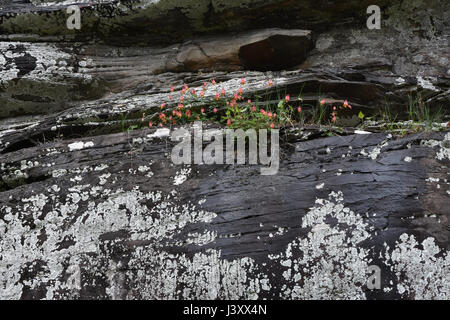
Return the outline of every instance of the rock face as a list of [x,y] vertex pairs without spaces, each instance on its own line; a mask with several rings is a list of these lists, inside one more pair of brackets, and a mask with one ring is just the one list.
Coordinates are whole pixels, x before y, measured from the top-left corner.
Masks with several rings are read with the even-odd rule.
[[[213,1],[71,1],[82,8],[82,30],[66,29],[67,1],[3,0],[0,9],[0,298],[11,299],[182,299],[450,299],[449,214],[447,207],[450,195],[450,132],[446,131],[394,135],[388,132],[365,134],[351,127],[332,131],[319,126],[295,126],[281,133],[281,160],[278,175],[262,176],[257,165],[174,165],[169,157],[173,146],[167,128],[126,131],[129,126],[159,115],[161,102],[176,109],[171,86],[178,92],[185,84],[199,92],[206,81],[208,85],[204,99],[192,108],[209,107],[222,88],[228,97],[240,85],[244,97],[291,95],[292,102],[301,103],[305,110],[322,98],[332,105],[349,101],[353,108],[339,115],[351,122],[361,110],[367,117],[382,112],[387,104],[401,117],[407,111],[408,95],[420,94],[432,111],[441,108],[444,121],[449,121],[449,1],[382,1],[382,30],[368,30],[365,25],[367,1],[275,0]],[[379,270],[380,287],[373,289],[372,281]],[[270,78],[275,86],[266,86]]]
[[[279,174],[272,176],[260,176],[258,166],[185,165],[175,167],[170,160],[171,142],[167,140],[167,128],[48,143],[3,154],[1,168],[2,180],[0,229],[2,298],[69,298],[234,299],[245,298],[322,299],[399,298],[444,299],[449,297],[449,243],[448,196],[449,133],[418,134],[398,139],[386,134],[358,135],[314,139],[314,130],[303,132],[282,157]],[[366,288],[371,265],[381,269],[381,289],[371,291]]]

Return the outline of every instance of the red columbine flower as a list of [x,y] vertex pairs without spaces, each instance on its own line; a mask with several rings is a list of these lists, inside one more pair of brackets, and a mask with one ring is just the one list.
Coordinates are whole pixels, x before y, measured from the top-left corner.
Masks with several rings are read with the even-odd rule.
[[290,94],[286,95],[285,100],[287,102],[291,101],[290,100],[290,95],[288,95]]
[[300,105],[297,110],[298,110],[299,114],[302,110],[301,106]]
[[169,100],[172,100],[173,98],[173,96],[171,94],[169,97]]
[[255,112],[256,111],[256,107],[254,104],[252,107],[252,111]]
[[161,127],[163,127],[163,124],[161,123],[158,125]]
[[190,117],[191,115],[191,111],[190,110],[186,110],[185,115],[187,116],[185,117]]
[[171,92],[174,92],[174,86],[171,86],[170,89]]
[[333,110],[332,115],[332,122],[336,122],[337,119],[336,118],[335,112]]
[[180,102],[183,102],[184,100],[184,96],[180,96]]
[[336,106],[333,106],[333,110],[335,111],[336,110]]
[[153,125],[152,121],[149,122],[149,127],[151,128]]
[[204,90],[203,92],[202,90],[200,93],[201,98],[204,98],[205,94]]
[[214,114],[215,113],[217,113],[217,111],[218,111],[216,107],[213,109]]
[[251,99],[248,99],[248,104],[251,104],[252,103]]
[[231,125],[231,121],[229,118],[227,121],[227,126],[230,126]]
[[241,84],[244,85],[245,85],[246,81],[245,78],[241,78]]
[[346,109],[347,108],[351,109],[352,108],[351,105],[349,105],[347,100],[345,100],[343,105]]
[[213,78],[211,81],[213,85],[216,85],[216,82]]
[[274,129],[272,128],[274,128],[274,123],[271,123],[270,128]]
[[225,91],[222,87],[221,94],[223,96],[225,96]]
[[184,108],[184,105],[182,104],[178,104],[177,108],[181,110],[182,109]]
[[325,98],[324,100],[323,98],[320,102],[321,105],[324,105],[326,102]]
[[267,115],[269,118],[272,118],[272,112],[268,112]]
[[204,90],[207,86],[207,83],[205,81],[203,84],[203,85]]
[[243,89],[240,87],[238,90],[239,95],[242,95],[243,93]]
[[273,86],[273,80],[271,79],[270,78],[268,83],[269,87]]
[[203,114],[205,110],[203,109],[205,108],[201,108],[201,113]]
[[266,111],[262,109],[260,109],[260,113],[264,115],[266,115]]
[[160,115],[159,113],[159,118],[164,121],[165,121],[165,119],[166,115],[162,113]]
[[162,103],[160,107],[162,110],[166,105],[166,103]]
[[220,94],[218,93],[216,93],[215,99],[218,100],[220,99]]
[[196,90],[195,89],[191,89],[191,93],[192,95],[196,95]]

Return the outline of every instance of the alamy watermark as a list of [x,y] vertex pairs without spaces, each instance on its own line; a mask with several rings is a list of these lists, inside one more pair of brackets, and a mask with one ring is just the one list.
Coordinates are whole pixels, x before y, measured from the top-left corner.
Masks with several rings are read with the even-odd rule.
[[[265,129],[249,129],[245,131],[242,129],[211,129],[203,130],[202,121],[195,121],[193,128],[193,135],[187,128],[179,128],[172,131],[170,135],[172,140],[178,142],[172,149],[171,158],[173,163],[177,165],[182,164],[247,164],[254,165],[258,164],[269,167],[264,167],[260,169],[261,175],[274,175],[278,172],[279,166],[279,129],[273,129],[269,130]],[[269,151],[268,136],[270,132],[270,153]],[[203,149],[203,142],[210,143]],[[224,149],[224,139],[225,141],[225,152]],[[248,157],[246,151],[248,148]]]
[[70,14],[66,22],[66,25],[69,30],[76,29],[78,30],[81,29],[81,12],[80,7],[79,7],[75,5],[71,5],[67,7],[66,12],[68,14]]
[[366,25],[369,30],[377,29],[381,29],[381,10],[379,6],[377,5],[371,5],[367,8],[366,13],[371,15],[368,17]]
[[[80,7],[75,5],[71,5],[66,8],[66,13],[70,15],[67,19],[66,24],[67,28],[70,30],[76,29],[79,30],[81,29],[81,12]],[[367,8],[366,12],[369,16],[366,24],[368,29],[371,30],[377,29],[381,29],[381,8],[377,5],[371,5]]]

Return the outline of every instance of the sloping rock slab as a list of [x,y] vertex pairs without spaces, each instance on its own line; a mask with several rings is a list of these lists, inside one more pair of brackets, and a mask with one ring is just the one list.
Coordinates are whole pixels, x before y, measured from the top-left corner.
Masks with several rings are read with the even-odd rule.
[[[415,299],[449,299],[449,194],[450,132],[424,133],[397,138],[387,134],[352,135],[308,140],[303,132],[298,140],[282,146],[282,158],[278,175],[261,177],[258,166],[216,165],[195,165],[175,166],[170,162],[171,142],[167,140],[167,130],[158,129],[48,143],[2,155],[0,169],[3,184],[0,200],[0,296],[8,299],[73,298],[128,299],[143,298],[166,299],[237,299],[246,298],[291,299],[326,298],[337,299],[392,298]],[[366,283],[374,267],[381,270],[381,289],[369,290]]]

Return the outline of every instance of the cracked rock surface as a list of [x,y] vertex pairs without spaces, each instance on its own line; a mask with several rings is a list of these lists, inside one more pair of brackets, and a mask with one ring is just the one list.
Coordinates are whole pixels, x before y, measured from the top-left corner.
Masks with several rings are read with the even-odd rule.
[[[420,93],[433,111],[441,107],[445,121],[449,121],[449,2],[443,0],[381,1],[384,25],[380,31],[365,29],[365,10],[372,1],[211,0],[70,1],[82,6],[82,31],[65,29],[67,1],[2,0],[0,6],[0,299],[450,299],[449,213],[450,185],[450,132],[446,129],[397,135],[389,132],[365,132],[345,125],[338,135],[325,136],[321,126],[295,126],[282,133],[280,168],[275,176],[261,176],[259,165],[174,165],[169,157],[174,144],[169,138],[169,129],[122,130],[140,121],[142,114],[158,117],[161,103],[170,101],[170,85],[177,91],[185,84],[199,91],[205,81],[209,84],[203,101],[192,108],[208,107],[218,91],[209,85],[211,78],[228,94],[240,85],[246,98],[266,93],[268,78],[276,84],[269,91],[291,95],[293,102],[301,89],[305,106],[325,96],[332,104],[348,100],[354,108],[339,115],[351,122],[361,110],[368,116],[379,114],[388,98],[392,109],[404,114],[409,94]],[[380,288],[372,289],[368,283],[374,269],[380,272]]]

